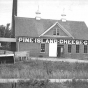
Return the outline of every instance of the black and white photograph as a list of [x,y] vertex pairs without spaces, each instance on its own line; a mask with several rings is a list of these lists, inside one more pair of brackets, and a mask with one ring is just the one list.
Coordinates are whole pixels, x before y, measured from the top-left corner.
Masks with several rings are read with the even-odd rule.
[[0,88],[88,88],[88,0],[0,0]]

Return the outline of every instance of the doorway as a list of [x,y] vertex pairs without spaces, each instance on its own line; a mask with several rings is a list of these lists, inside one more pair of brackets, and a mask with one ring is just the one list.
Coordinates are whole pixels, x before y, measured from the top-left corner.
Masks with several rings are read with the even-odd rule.
[[57,57],[57,43],[49,43],[49,57]]
[[63,55],[64,49],[64,45],[57,45],[57,57],[62,57]]

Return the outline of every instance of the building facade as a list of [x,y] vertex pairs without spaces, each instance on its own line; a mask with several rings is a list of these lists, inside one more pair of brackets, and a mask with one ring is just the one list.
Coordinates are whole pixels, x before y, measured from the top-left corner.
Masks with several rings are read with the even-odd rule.
[[71,21],[65,20],[67,21],[59,20],[43,19],[29,18],[19,17],[15,17],[15,36],[17,39],[17,50],[20,51],[30,51],[30,56],[37,57],[50,57],[67,58],[79,58],[83,59],[88,57],[88,29],[86,25],[83,21]]

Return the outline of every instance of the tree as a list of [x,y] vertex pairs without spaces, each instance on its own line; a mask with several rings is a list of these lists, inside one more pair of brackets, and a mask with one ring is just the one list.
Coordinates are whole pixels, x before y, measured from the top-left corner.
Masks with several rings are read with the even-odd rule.
[[[11,36],[11,31],[9,27],[10,26],[9,22],[6,26],[2,25],[0,25],[0,37],[6,38],[10,38]],[[8,42],[2,42],[2,49],[9,49],[11,44]]]
[[11,25],[9,23],[7,24],[4,34],[5,32],[4,37],[9,38],[11,37],[11,31],[9,27]]
[[0,37],[4,37],[5,26],[4,25],[0,25]]
[[11,31],[9,27],[10,26],[9,22],[6,26],[2,25],[0,25],[0,37],[10,38],[11,36]]

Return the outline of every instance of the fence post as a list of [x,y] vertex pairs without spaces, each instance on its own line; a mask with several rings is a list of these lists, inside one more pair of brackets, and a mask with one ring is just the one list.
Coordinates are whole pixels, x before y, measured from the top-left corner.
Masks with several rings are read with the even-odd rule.
[[16,82],[14,83],[12,83],[12,88],[16,88]]

